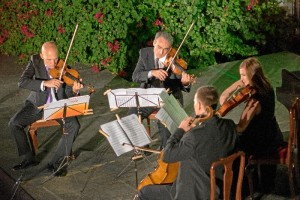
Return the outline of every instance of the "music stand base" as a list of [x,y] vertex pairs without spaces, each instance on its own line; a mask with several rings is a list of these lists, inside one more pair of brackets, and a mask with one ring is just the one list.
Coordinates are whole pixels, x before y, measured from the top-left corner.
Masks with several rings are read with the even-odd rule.
[[[138,186],[138,176],[137,161],[142,159],[145,158],[150,164],[150,162],[146,156],[144,154],[137,150],[134,150],[134,153],[132,157],[131,156],[131,160],[125,167],[117,176],[117,178],[124,174],[125,172],[132,163],[133,161],[134,163],[134,169],[136,181],[136,189]],[[145,159],[144,161],[146,162]]]

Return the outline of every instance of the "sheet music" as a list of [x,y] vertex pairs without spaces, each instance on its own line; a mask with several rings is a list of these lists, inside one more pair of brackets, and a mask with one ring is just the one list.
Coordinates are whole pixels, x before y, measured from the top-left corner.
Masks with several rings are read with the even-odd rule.
[[143,125],[139,123],[138,117],[134,114],[121,118],[120,121],[116,120],[113,121],[102,125],[100,127],[104,132],[108,134],[109,137],[107,137],[108,140],[115,152],[117,156],[119,156],[123,154],[132,150],[133,150],[133,147],[129,145],[123,145],[124,143],[128,144],[132,144],[131,143],[135,146],[140,146],[138,147],[144,146],[152,142],[151,141],[151,140],[147,133],[146,129]]
[[163,88],[150,88],[146,89],[140,88],[131,88],[127,89],[118,89],[112,90],[107,94],[109,102],[110,108],[112,109],[116,109],[120,107],[138,107],[136,106],[145,107],[159,107],[160,105],[161,100],[159,96],[161,92],[166,90]]
[[67,108],[66,113],[66,117],[82,115],[84,110],[88,109],[89,102],[90,98],[90,95],[84,95],[82,96],[78,96],[53,102],[50,103],[45,105],[43,119],[45,120],[62,118],[64,106],[69,107],[73,106],[73,108]]
[[156,115],[156,119],[157,118],[165,124],[170,132],[173,134],[180,124],[188,115],[187,114],[178,101],[173,95],[169,95],[162,92],[161,95],[160,95],[163,101],[163,105],[162,106]]

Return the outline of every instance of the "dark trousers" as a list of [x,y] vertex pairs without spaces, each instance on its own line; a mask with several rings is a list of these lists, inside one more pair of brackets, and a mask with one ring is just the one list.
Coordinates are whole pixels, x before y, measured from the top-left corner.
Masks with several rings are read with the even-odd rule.
[[[142,120],[146,118],[153,112],[156,110],[158,110],[158,108],[152,107],[143,107],[138,109],[135,107],[131,107],[133,108],[129,108],[128,115],[134,114],[141,115]],[[157,123],[158,128],[158,132],[160,136],[161,142],[161,147],[165,147],[167,141],[171,134],[169,130],[158,120]]]
[[175,184],[173,185],[149,185],[142,188],[138,193],[137,198],[134,199],[136,200],[170,200],[174,199],[175,193],[176,193]]
[[[9,123],[9,127],[14,138],[15,139],[19,156],[25,155],[31,152],[32,148],[26,134],[25,128],[32,123],[42,118],[43,114],[43,110],[39,110],[35,105],[28,101],[26,101],[23,107],[10,119]],[[54,164],[55,162],[59,162],[64,156],[68,156],[70,155],[73,143],[79,131],[80,125],[78,119],[75,117],[65,118],[64,132],[58,144],[56,152],[53,158],[49,164]],[[58,122],[63,126],[63,122],[59,118]]]

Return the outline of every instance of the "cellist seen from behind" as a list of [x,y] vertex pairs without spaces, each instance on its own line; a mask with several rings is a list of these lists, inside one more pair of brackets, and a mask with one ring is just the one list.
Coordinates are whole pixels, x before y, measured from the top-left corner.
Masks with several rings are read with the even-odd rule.
[[[182,121],[175,133],[168,139],[166,146],[164,150],[163,161],[167,163],[179,162],[180,164],[178,175],[175,181],[172,185],[148,185],[139,190],[138,198],[142,200],[164,200],[168,199],[187,200],[185,199],[194,200],[210,199],[210,169],[212,162],[232,154],[236,149],[236,140],[237,136],[236,131],[235,124],[232,120],[220,118],[216,115],[210,115],[212,114],[212,109],[216,108],[218,101],[218,94],[216,90],[213,86],[201,86],[197,91],[194,97],[194,110],[196,115],[206,119],[206,120],[200,123],[195,118],[189,117]],[[216,177],[221,180],[222,180],[223,171],[216,171]],[[221,192],[221,188],[217,188],[218,196]],[[205,117],[209,115],[212,117]]]

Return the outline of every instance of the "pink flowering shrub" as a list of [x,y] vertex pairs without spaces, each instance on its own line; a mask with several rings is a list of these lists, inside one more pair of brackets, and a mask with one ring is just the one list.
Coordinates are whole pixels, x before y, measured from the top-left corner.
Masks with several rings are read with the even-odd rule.
[[[37,1],[1,0],[0,14],[0,53],[15,55],[26,62],[31,54],[39,53],[41,45],[46,41],[52,41],[56,42],[60,51],[60,57],[64,59],[68,50],[77,23],[78,29],[74,39],[68,62],[72,64],[78,62],[88,64],[93,72],[99,72],[104,68],[122,77],[129,77],[134,68],[138,58],[139,49],[143,47],[152,46],[155,33],[161,30],[167,30],[174,38],[174,48],[178,47],[193,21],[195,22],[180,51],[180,57],[187,61],[190,68],[198,68],[216,63],[216,54],[232,59],[236,56],[242,57],[259,54],[259,50],[268,45],[268,39],[272,37],[272,41],[276,41],[277,34],[282,38],[292,38],[287,34],[294,27],[289,26],[293,21],[288,19],[279,6],[277,0],[258,0],[191,1],[169,0],[146,1],[142,3],[138,0],[100,1],[96,0],[82,1],[55,1],[51,0]],[[277,28],[282,26],[282,30]]]

